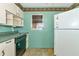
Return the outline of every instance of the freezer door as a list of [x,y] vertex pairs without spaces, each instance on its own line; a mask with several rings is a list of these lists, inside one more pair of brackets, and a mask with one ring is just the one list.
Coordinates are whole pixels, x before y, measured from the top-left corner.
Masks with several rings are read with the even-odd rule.
[[54,16],[54,26],[55,24],[54,28],[60,28],[58,29],[63,28],[67,28],[74,29],[72,28],[77,29],[79,29],[79,9],[77,10],[76,10],[64,13],[59,14]]
[[60,56],[79,56],[79,30],[55,30],[54,44],[54,51],[55,55]]

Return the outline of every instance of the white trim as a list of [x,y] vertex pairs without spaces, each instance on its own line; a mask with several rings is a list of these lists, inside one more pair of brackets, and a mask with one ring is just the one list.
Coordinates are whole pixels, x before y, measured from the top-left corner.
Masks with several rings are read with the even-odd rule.
[[27,35],[26,38],[26,49],[29,48],[29,41],[28,43],[29,39],[29,34],[25,34]]
[[42,20],[44,23],[44,14],[32,14],[31,17],[31,30],[39,30],[37,29],[32,28],[32,15],[42,15],[43,16]]

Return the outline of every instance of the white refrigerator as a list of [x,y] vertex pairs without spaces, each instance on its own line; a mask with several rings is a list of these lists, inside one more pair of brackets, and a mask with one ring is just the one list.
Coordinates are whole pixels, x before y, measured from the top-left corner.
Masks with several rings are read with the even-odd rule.
[[79,56],[79,8],[75,8],[75,9],[65,12],[58,14],[57,13],[54,17],[54,54],[57,56]]

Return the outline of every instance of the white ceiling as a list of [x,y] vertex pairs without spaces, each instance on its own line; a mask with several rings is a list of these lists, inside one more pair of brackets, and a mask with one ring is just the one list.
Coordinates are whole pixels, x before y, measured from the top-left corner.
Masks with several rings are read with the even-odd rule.
[[22,3],[20,4],[24,7],[31,8],[41,7],[39,8],[44,7],[69,7],[74,3]]

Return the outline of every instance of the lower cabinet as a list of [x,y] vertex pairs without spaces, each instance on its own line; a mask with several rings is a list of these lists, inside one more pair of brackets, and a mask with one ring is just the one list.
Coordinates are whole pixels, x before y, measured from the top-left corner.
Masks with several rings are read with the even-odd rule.
[[6,41],[0,44],[0,56],[15,56],[16,55],[16,51],[15,46],[16,48],[15,43],[15,39],[11,39],[11,40]]
[[5,44],[4,43],[0,43],[0,56],[4,56],[5,54],[4,50],[4,46]]
[[16,55],[15,52],[16,52],[15,49],[15,41],[16,40],[13,39],[9,40],[3,43],[5,43],[5,56],[15,56]]

